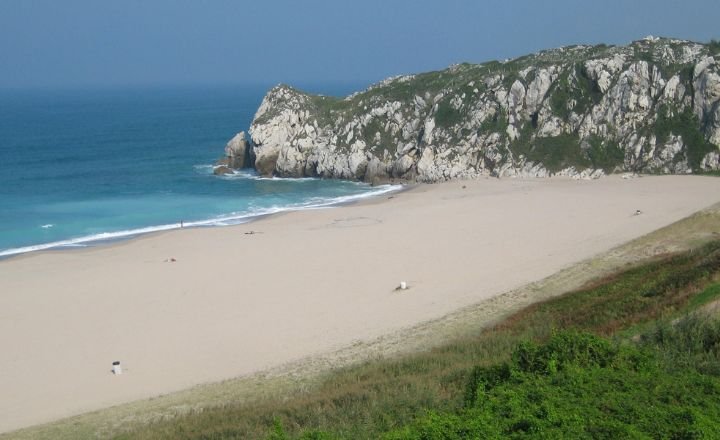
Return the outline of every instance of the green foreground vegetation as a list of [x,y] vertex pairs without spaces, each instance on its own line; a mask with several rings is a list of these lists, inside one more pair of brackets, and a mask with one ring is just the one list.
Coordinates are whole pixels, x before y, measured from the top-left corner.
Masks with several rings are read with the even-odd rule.
[[694,250],[657,259],[596,281],[582,289],[525,308],[493,327],[424,352],[393,359],[371,361],[330,373],[320,386],[291,397],[214,408],[145,426],[116,437],[122,439],[230,439],[251,438],[284,439],[374,439],[557,438],[659,438],[689,439],[720,438],[720,325],[711,310],[720,293],[720,240]]

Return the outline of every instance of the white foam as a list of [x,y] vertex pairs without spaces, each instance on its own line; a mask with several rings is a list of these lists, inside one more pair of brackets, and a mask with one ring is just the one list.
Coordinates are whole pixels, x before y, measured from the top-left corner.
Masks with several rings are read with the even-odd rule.
[[[174,225],[163,225],[123,231],[101,233],[87,236],[58,241],[36,245],[17,248],[13,248],[0,251],[0,257],[4,257],[24,253],[54,248],[71,247],[79,247],[89,243],[100,241],[105,241],[137,235],[147,233],[173,229],[177,226]],[[178,229],[181,225],[177,224]]]
[[182,227],[229,226],[245,223],[259,217],[276,213],[312,209],[320,209],[377,196],[397,191],[403,187],[400,185],[384,185],[364,193],[337,197],[328,199],[316,198],[304,203],[284,206],[272,206],[267,208],[255,209],[245,212],[228,214],[205,220],[187,222],[167,224],[127,230],[101,233],[36,245],[0,250],[0,257],[6,257],[31,252],[56,248],[85,247],[89,244],[132,237],[149,233],[178,229]]
[[230,173],[217,175],[216,177],[227,180],[243,179],[258,180],[259,176],[252,171],[248,170],[232,170],[232,172]]
[[208,174],[212,173],[215,167],[214,165],[210,164],[197,164],[199,165],[194,165],[193,167],[196,171]]
[[231,172],[229,173],[216,176],[221,179],[232,180],[243,179],[265,181],[279,181],[292,182],[313,181],[322,180],[321,178],[315,177],[301,177],[297,178],[283,177],[278,177],[274,176],[270,177],[265,177],[260,175],[255,171],[251,169],[243,169],[241,170],[231,170]]
[[281,181],[295,182],[304,181],[309,181],[322,180],[321,178],[313,177],[301,177],[297,178],[283,177],[275,177],[277,176],[267,177],[258,176],[257,175],[256,180],[260,180]]
[[44,229],[46,229],[54,227],[54,224],[47,224],[39,226]]

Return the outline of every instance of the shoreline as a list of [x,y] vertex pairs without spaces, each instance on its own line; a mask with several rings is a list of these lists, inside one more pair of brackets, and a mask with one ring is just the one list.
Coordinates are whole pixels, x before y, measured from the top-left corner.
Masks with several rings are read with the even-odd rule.
[[[340,196],[330,200],[304,206],[289,206],[277,208],[271,212],[248,213],[235,216],[228,214],[212,219],[147,226],[134,229],[100,233],[92,235],[77,237],[72,237],[57,241],[0,250],[0,262],[9,259],[19,258],[41,252],[76,251],[90,249],[95,247],[116,245],[125,241],[138,239],[148,236],[185,229],[202,228],[229,227],[255,222],[272,215],[298,211],[338,207],[360,203],[366,200],[406,190],[409,185],[399,184],[380,185],[381,189],[358,194],[351,196]],[[351,200],[336,200],[349,198]],[[226,221],[231,223],[222,224]]]
[[375,360],[389,359],[433,349],[457,338],[473,337],[527,306],[579,289],[595,280],[638,264],[644,264],[660,256],[692,250],[720,237],[720,202],[676,222],[588,259],[572,265],[546,278],[461,309],[435,320],[424,322],[412,327],[388,334],[367,342],[349,345],[338,350],[307,357],[275,368],[217,382],[202,384],[180,391],[118,405],[0,435],[2,439],[7,438],[20,439],[74,440],[78,438],[101,438],[119,435],[148,424],[184,416],[192,412],[225,405],[252,405],[268,400],[282,399],[285,395],[311,391],[337,370]]
[[[0,290],[9,293],[0,298],[0,342],[8,354],[0,369],[9,373],[0,379],[0,387],[9,391],[0,401],[0,413],[9,415],[0,426],[0,433],[88,411],[271,369],[297,360],[361,343],[436,319],[546,277],[573,264],[655,230],[720,201],[720,179],[693,176],[661,176],[627,180],[609,177],[598,181],[497,179],[452,182],[405,189],[391,199],[377,197],[331,210],[319,209],[297,211],[227,228],[190,228],[72,252],[42,252],[0,261]],[[117,357],[129,370],[116,378],[107,371]],[[411,286],[406,292],[392,291],[403,279]],[[260,233],[246,236],[249,223]],[[176,256],[175,264],[162,262]],[[641,206],[643,215],[632,215]]]

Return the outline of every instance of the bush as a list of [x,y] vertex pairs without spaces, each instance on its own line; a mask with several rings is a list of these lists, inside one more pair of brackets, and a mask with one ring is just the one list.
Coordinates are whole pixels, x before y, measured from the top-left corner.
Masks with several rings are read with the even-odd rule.
[[[603,338],[580,332],[559,332],[543,345],[523,343],[518,346],[510,362],[503,368],[476,369],[468,385],[476,388],[475,396],[465,409],[456,414],[429,413],[411,425],[387,435],[387,439],[535,438],[569,439],[662,438],[688,439],[720,437],[720,379],[690,370],[671,372],[661,368],[662,364],[652,352],[629,346],[618,346]],[[702,351],[706,348],[693,344],[693,349]]]
[[556,172],[571,166],[581,169],[589,167],[591,163],[585,156],[580,146],[580,142],[577,136],[569,134],[562,134],[554,137],[536,138],[532,147],[527,154],[528,159],[534,162],[541,162],[550,172]]
[[570,111],[568,108],[568,101],[573,98],[573,95],[566,75],[563,78],[559,79],[551,89],[550,92],[550,105],[553,113],[566,121],[570,115]]
[[713,39],[708,44],[708,48],[710,53],[714,55],[720,54],[720,41]]
[[598,169],[602,169],[607,173],[611,173],[619,166],[623,165],[625,157],[625,150],[616,144],[604,144],[600,138],[592,137],[590,140],[590,148],[586,151],[593,168]]
[[706,317],[696,315],[685,318],[674,324],[662,323],[649,333],[643,336],[642,341],[643,346],[654,350],[662,360],[665,368],[671,371],[683,371],[694,370],[704,374],[720,376],[720,321]]
[[604,367],[610,365],[615,358],[617,352],[607,340],[585,333],[579,333],[571,331],[555,334],[545,345],[538,345],[532,342],[522,342],[513,354],[513,366],[522,373],[553,373],[571,366],[590,367],[595,366]]
[[453,108],[447,100],[443,100],[438,104],[438,108],[434,118],[436,122],[439,127],[448,128],[453,126],[457,124],[462,121],[462,116],[461,112]]
[[698,169],[702,160],[707,153],[715,151],[717,148],[706,140],[701,131],[701,124],[697,117],[689,107],[681,112],[673,111],[666,106],[662,106],[658,111],[655,126],[655,131],[656,139],[658,144],[664,144],[668,139],[671,134],[673,134],[681,137],[686,147],[688,165],[694,170]]

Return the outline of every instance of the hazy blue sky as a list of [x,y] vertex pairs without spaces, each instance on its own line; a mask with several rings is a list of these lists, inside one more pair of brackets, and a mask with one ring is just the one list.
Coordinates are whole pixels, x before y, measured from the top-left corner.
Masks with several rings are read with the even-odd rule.
[[704,41],[720,37],[720,0],[615,0],[605,1],[565,0],[549,1],[359,0],[273,0],[234,1],[224,0],[0,0],[0,88],[37,87],[70,87],[149,84],[298,83],[331,81],[372,82],[391,75],[438,69],[462,61],[476,62],[513,57],[546,48],[579,43],[600,43],[623,44],[650,34]]

